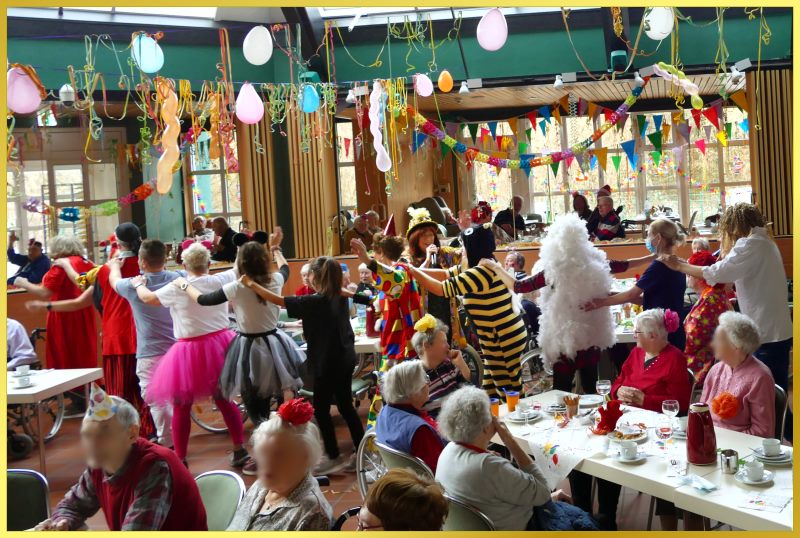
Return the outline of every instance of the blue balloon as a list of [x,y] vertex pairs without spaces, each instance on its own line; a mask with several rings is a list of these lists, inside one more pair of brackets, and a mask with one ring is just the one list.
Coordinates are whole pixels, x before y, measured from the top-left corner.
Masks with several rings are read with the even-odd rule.
[[320,98],[315,86],[308,84],[303,87],[301,99],[301,108],[304,113],[312,113],[318,110],[320,106]]
[[134,38],[131,49],[131,54],[133,59],[141,71],[150,74],[158,72],[164,66],[164,55],[162,50],[154,38],[140,34]]

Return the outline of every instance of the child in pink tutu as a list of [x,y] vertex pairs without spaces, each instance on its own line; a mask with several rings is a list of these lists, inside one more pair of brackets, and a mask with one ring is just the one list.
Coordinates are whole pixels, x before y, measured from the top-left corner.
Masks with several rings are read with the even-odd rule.
[[147,402],[160,404],[171,403],[173,407],[172,426],[175,452],[185,463],[191,422],[190,415],[191,405],[195,400],[212,397],[221,413],[232,440],[234,451],[231,461],[233,467],[242,467],[250,457],[243,446],[244,434],[241,415],[236,404],[222,398],[218,390],[218,382],[224,361],[226,349],[235,336],[229,328],[227,307],[224,303],[213,307],[200,306],[185,292],[190,284],[204,293],[219,290],[223,285],[236,281],[236,274],[234,269],[209,276],[210,251],[207,245],[195,242],[183,251],[182,256],[187,278],[180,278],[154,292],[149,291],[140,280],[131,281],[139,297],[144,303],[167,306],[171,313],[176,341],[160,361],[146,390],[145,398]]

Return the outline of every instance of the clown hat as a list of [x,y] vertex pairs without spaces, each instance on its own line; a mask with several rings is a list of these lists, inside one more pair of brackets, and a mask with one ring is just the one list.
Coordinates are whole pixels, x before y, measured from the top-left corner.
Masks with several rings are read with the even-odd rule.
[[434,229],[434,233],[439,233],[439,225],[431,219],[430,212],[425,208],[408,208],[408,212],[411,218],[406,236],[408,238],[415,231],[424,227],[430,227]]
[[110,419],[116,414],[118,406],[113,402],[112,398],[99,387],[96,383],[92,383],[91,388],[90,396],[85,418],[88,420],[99,421],[104,421]]
[[389,218],[382,235],[388,236],[392,236],[396,235],[396,232],[394,216],[392,213]]

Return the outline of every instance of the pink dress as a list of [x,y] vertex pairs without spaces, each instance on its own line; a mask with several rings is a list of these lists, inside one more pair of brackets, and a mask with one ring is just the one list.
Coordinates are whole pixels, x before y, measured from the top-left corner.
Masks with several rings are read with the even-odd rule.
[[775,396],[774,381],[769,368],[755,357],[750,356],[735,369],[722,362],[718,362],[710,370],[704,383],[701,400],[711,405],[711,401],[719,394],[725,392],[733,394],[739,400],[739,412],[732,418],[724,419],[710,412],[715,426],[771,439],[775,432]]

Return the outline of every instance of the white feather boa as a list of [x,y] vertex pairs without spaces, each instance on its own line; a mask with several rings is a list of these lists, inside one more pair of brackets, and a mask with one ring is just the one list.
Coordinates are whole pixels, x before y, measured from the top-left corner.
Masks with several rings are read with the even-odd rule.
[[589,241],[585,223],[574,213],[558,216],[549,228],[540,248],[540,257],[535,266],[533,274],[544,270],[546,286],[541,289],[540,302],[541,313],[538,339],[548,370],[562,355],[573,360],[579,351],[595,347],[604,349],[616,344],[615,326],[609,307],[586,312],[581,307],[590,299],[607,295],[611,288],[612,278],[605,251],[597,248]]

